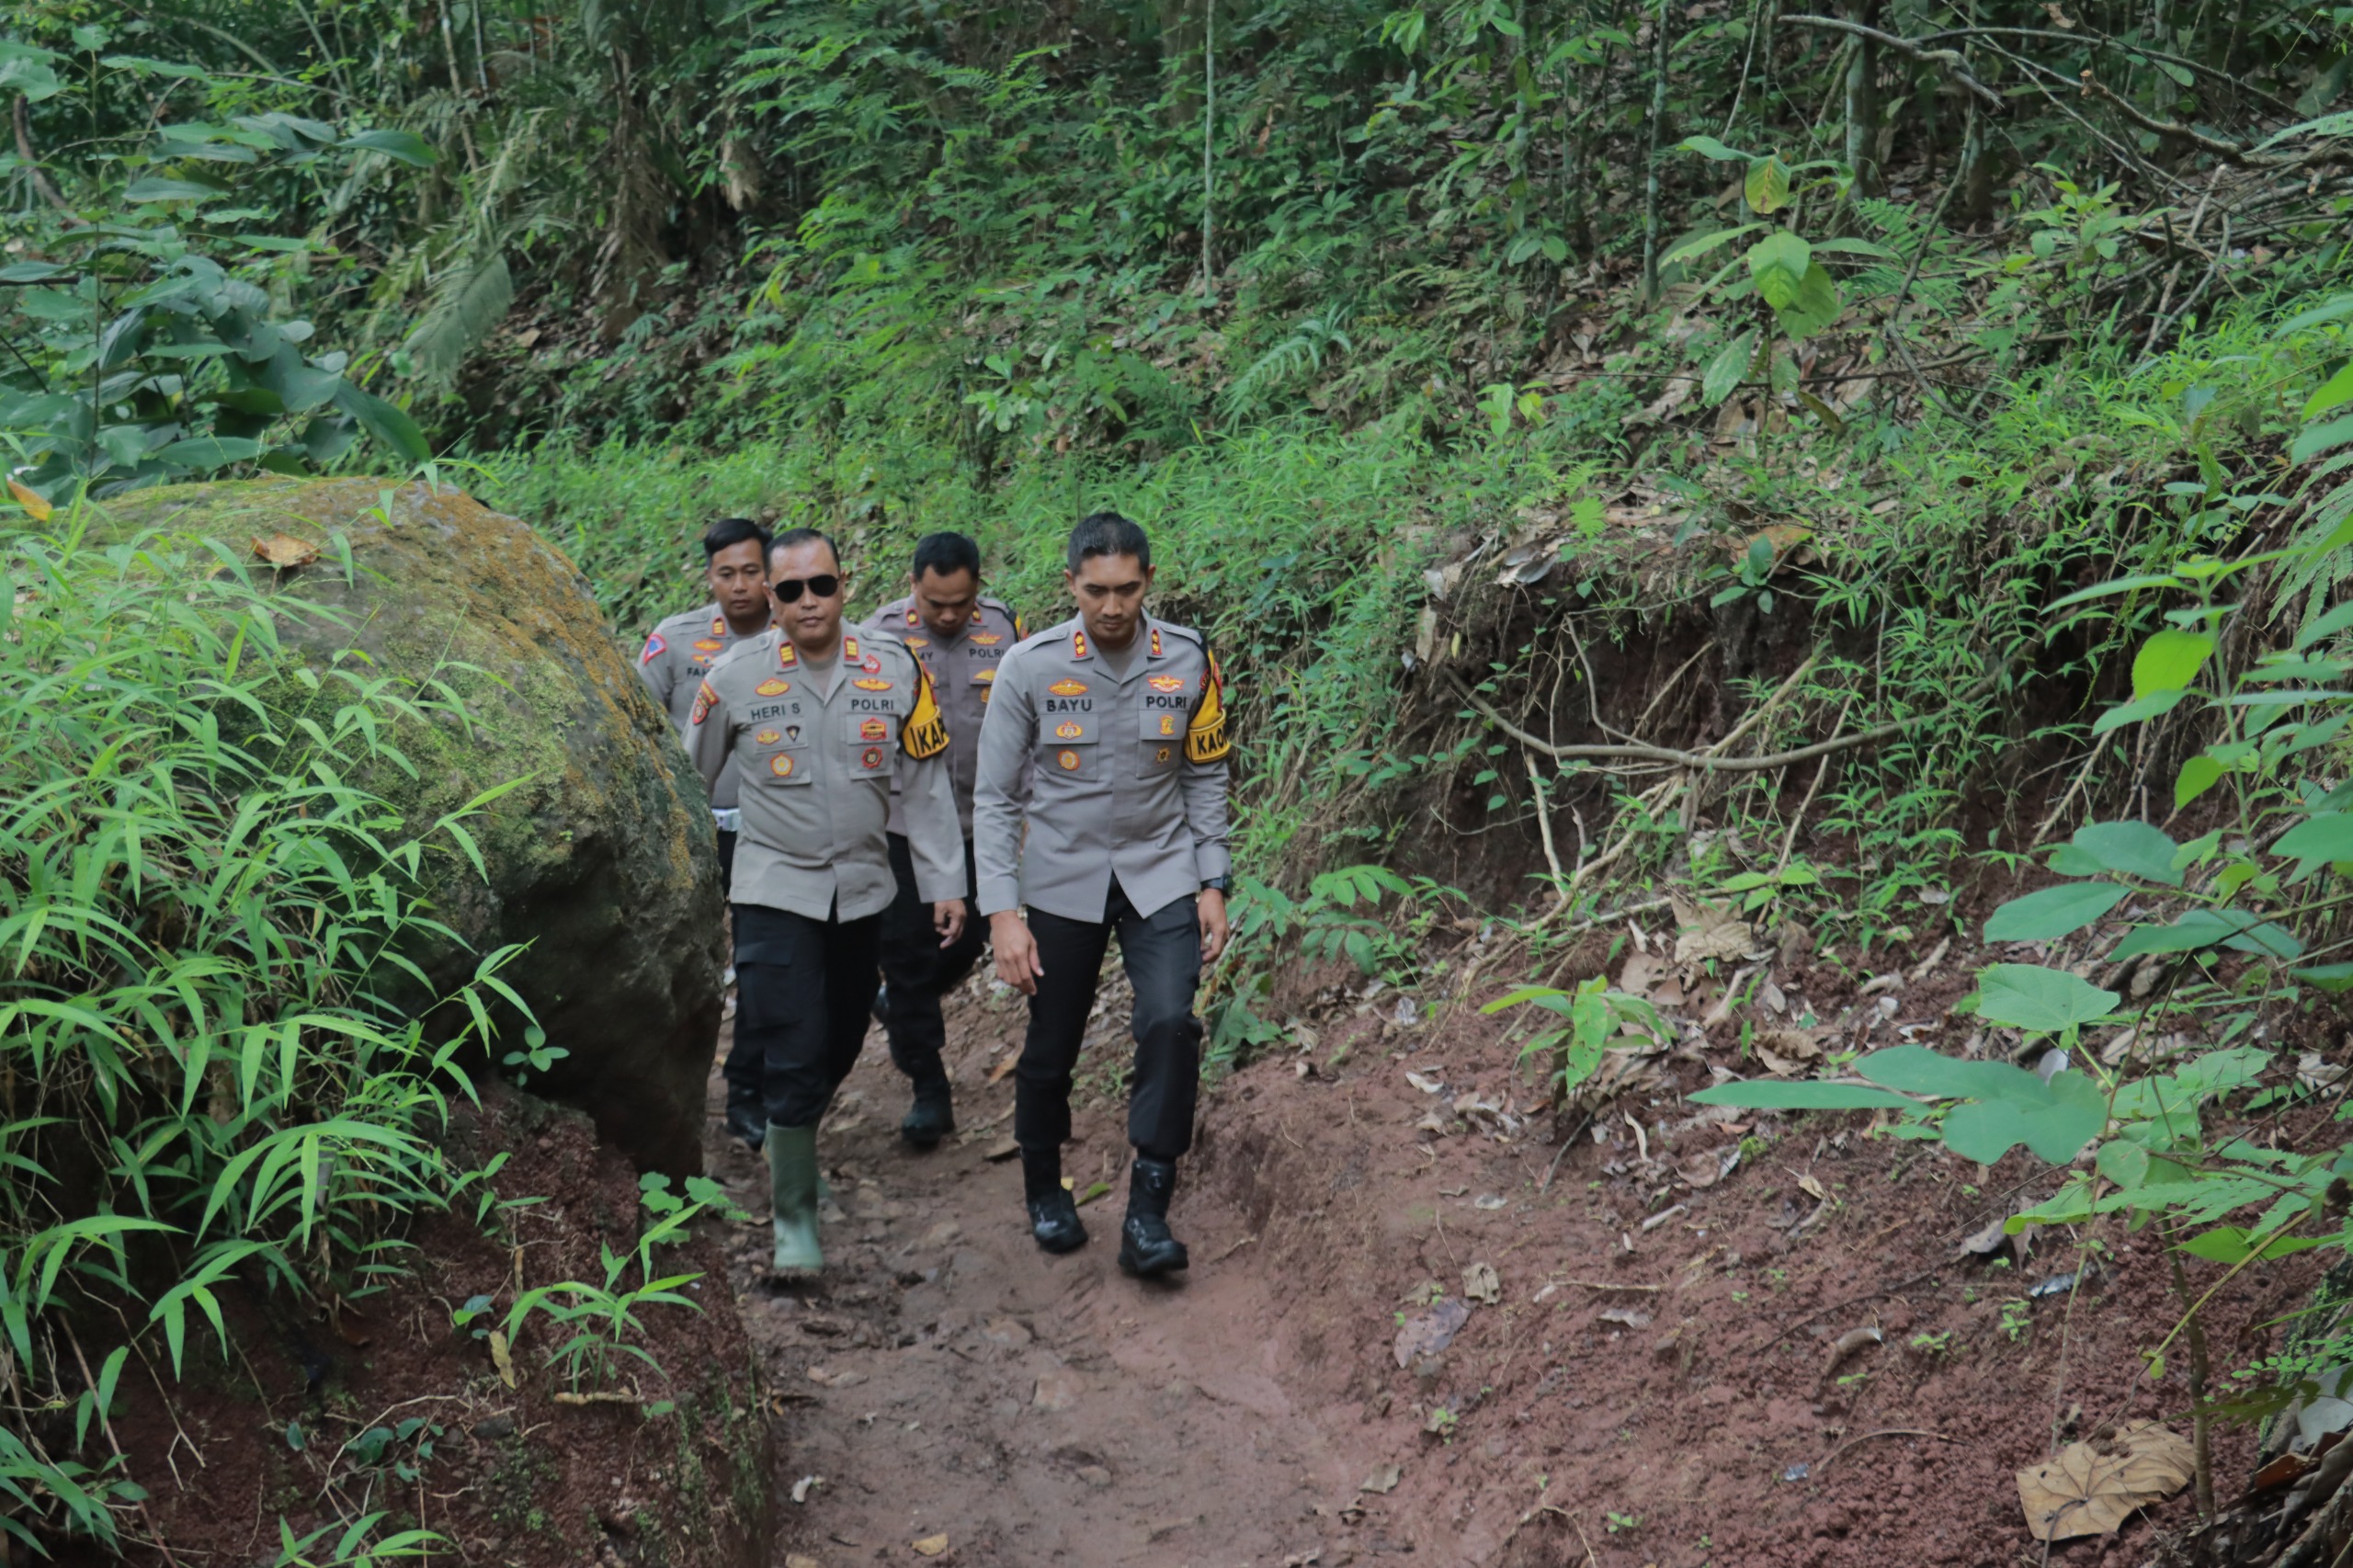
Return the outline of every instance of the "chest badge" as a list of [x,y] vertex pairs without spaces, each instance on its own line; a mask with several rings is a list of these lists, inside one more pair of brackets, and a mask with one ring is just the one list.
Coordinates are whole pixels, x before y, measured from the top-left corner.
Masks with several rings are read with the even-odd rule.
[[1156,749],[1155,759],[1155,765],[1165,765],[1170,761],[1172,754],[1172,747],[1163,746]]
[[975,644],[985,647],[995,646],[1004,641],[1001,634],[987,632],[974,632],[970,640]]
[[873,678],[858,678],[851,683],[857,689],[876,692],[893,689],[893,682],[888,679]]
[[761,683],[755,688],[756,695],[767,697],[773,697],[787,694],[791,688],[790,683],[779,677],[773,677]]
[[790,753],[779,753],[769,760],[769,769],[773,776],[779,778],[788,778],[795,771],[796,764],[794,757]]
[[862,770],[870,771],[880,770],[883,765],[885,753],[881,746],[869,746],[862,752],[860,762]]
[[666,642],[658,632],[649,636],[641,656],[641,664],[649,664],[666,651]]
[[1056,758],[1058,767],[1067,772],[1076,772],[1081,767],[1082,760],[1080,754],[1074,750],[1065,749],[1059,752]]
[[766,729],[759,732],[755,738],[756,744],[765,746],[776,745],[784,738],[779,731],[772,729]]
[[1159,734],[1165,736],[1173,736],[1176,733],[1175,716],[1170,714],[1164,714],[1159,717]]
[[985,686],[994,682],[997,673],[994,666],[984,665],[974,668],[972,676],[972,683]]
[[929,639],[923,637],[910,635],[903,639],[904,645],[911,649],[922,649],[930,646]]
[[1187,684],[1182,677],[1168,676],[1154,676],[1148,677],[1148,684],[1153,689],[1165,693],[1173,693],[1182,690]]
[[692,645],[696,650],[705,653],[715,653],[723,650],[725,644],[722,641],[712,638],[698,639]]
[[1084,727],[1077,722],[1066,722],[1058,725],[1055,731],[1057,738],[1067,740],[1074,740],[1081,737],[1084,733]]
[[1051,684],[1048,689],[1053,695],[1064,697],[1074,697],[1085,694],[1091,689],[1086,683],[1068,678]]
[[860,739],[868,742],[886,740],[888,733],[886,722],[880,718],[869,718],[862,721],[859,727]]

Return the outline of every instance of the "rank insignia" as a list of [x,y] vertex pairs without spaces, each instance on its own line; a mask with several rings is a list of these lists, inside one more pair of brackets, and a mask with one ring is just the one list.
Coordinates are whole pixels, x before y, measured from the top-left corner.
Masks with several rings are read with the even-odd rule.
[[649,635],[641,656],[641,664],[649,664],[666,650],[666,642],[658,632]]
[[860,667],[871,676],[881,673],[881,665],[878,656],[869,654],[860,661]]
[[1149,643],[1149,656],[1154,658],[1163,657],[1163,647],[1160,631],[1155,625],[1151,631]]
[[780,753],[771,758],[769,762],[769,769],[773,776],[779,778],[788,778],[795,771],[796,764],[792,755]]
[[1165,693],[1172,693],[1183,689],[1186,684],[1182,677],[1168,676],[1154,676],[1148,678],[1148,684],[1153,689]]
[[1055,733],[1057,738],[1068,740],[1080,738],[1084,733],[1084,726],[1075,722],[1066,722],[1057,726]]
[[888,729],[886,722],[880,718],[867,718],[861,722],[859,728],[859,738],[864,741],[880,741],[887,738]]
[[1052,684],[1047,688],[1051,694],[1063,697],[1075,697],[1088,692],[1090,688],[1086,683],[1071,679],[1064,679]]
[[700,684],[690,711],[690,722],[694,726],[704,722],[712,708],[720,699],[714,689],[706,679]]
[[698,639],[693,644],[695,650],[705,653],[715,653],[724,650],[725,644],[723,641],[712,638]]
[[789,669],[794,667],[798,662],[797,652],[789,641],[779,639],[779,668]]
[[911,607],[904,613],[904,624],[909,627],[913,627],[918,624],[919,620],[918,611]]
[[791,689],[790,683],[779,677],[773,677],[759,684],[755,689],[756,694],[765,697],[772,697],[783,695]]
[[1080,768],[1082,760],[1079,753],[1074,750],[1065,749],[1059,752],[1057,756],[1057,764],[1063,770],[1074,772]]
[[858,678],[851,683],[857,689],[868,691],[885,691],[893,689],[893,682],[888,679],[871,678]]
[[756,743],[761,745],[774,745],[779,743],[783,738],[779,731],[772,729],[759,731],[756,737]]
[[724,635],[727,628],[723,613],[714,616],[710,627],[710,634],[715,637]]
[[871,771],[880,769],[883,766],[884,753],[880,746],[869,746],[862,752],[860,764],[863,770]]
[[1084,631],[1074,631],[1073,634],[1073,657],[1083,658],[1088,656],[1088,647]]

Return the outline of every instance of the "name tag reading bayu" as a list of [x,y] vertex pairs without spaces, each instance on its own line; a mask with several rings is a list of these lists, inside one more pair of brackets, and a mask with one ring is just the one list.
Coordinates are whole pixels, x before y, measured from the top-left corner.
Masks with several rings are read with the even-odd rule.
[[1092,697],[1079,698],[1057,698],[1050,697],[1044,699],[1042,710],[1049,714],[1070,712],[1091,712],[1093,705]]

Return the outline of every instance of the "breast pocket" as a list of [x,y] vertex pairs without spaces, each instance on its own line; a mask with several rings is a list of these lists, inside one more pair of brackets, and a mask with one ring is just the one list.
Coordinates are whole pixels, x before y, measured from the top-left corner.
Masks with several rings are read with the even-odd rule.
[[1141,715],[1137,757],[1137,777],[1151,778],[1174,771],[1181,756],[1186,714],[1178,710],[1148,707]]
[[1037,768],[1040,775],[1087,783],[1103,778],[1098,722],[1090,714],[1047,716],[1040,725]]
[[744,772],[759,785],[769,787],[794,787],[810,784],[813,775],[809,748],[793,731],[799,728],[770,724],[758,727],[751,735],[751,753],[744,763]]
[[846,716],[844,734],[852,776],[870,776],[887,779],[891,773],[892,756],[897,746],[899,720],[892,714],[857,713]]

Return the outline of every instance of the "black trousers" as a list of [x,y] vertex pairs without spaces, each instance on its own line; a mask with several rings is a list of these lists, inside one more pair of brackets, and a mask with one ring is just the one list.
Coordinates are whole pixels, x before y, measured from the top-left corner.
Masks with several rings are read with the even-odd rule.
[[735,1044],[761,1064],[760,1095],[769,1123],[785,1127],[810,1126],[820,1119],[858,1059],[867,1029],[876,981],[880,916],[822,921],[770,907],[740,903],[733,906],[738,984]]
[[[893,1062],[904,1074],[919,1083],[939,1075],[946,1036],[940,999],[969,975],[986,942],[986,922],[971,916],[955,944],[943,949],[932,921],[932,905],[918,897],[908,841],[903,835],[888,835],[889,856],[897,884],[894,901],[881,916],[881,966],[886,991],[884,1022]],[[972,842],[968,837],[964,846],[968,890],[973,886]]]
[[1032,1147],[1057,1147],[1070,1137],[1069,1096],[1103,957],[1115,932],[1135,1000],[1131,1027],[1135,1047],[1128,1139],[1141,1155],[1172,1161],[1189,1150],[1197,1105],[1202,1026],[1191,1010],[1199,975],[1199,930],[1195,899],[1188,895],[1141,918],[1115,880],[1102,922],[1075,921],[1032,908],[1027,921],[1044,971],[1030,1000],[1029,1028],[1017,1071],[1016,1140]]
[[[747,1041],[740,1018],[733,1034],[730,1050],[722,1066],[722,1077],[727,1085],[729,1105],[757,1103],[762,1097],[762,1064],[759,1051]],[[724,898],[732,898],[732,872],[738,835],[735,832],[717,830],[717,849]]]

